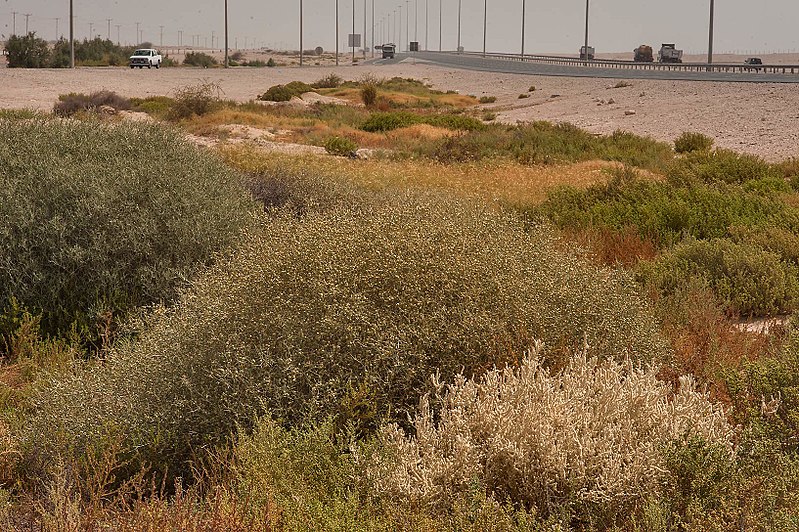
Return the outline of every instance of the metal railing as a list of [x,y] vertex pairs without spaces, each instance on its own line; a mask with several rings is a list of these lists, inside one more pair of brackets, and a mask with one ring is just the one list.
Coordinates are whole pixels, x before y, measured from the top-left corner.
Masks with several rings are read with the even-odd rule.
[[564,66],[574,66],[594,68],[644,70],[684,72],[750,73],[755,74],[760,73],[794,75],[799,75],[799,65],[751,65],[744,63],[674,63],[642,62],[596,59],[588,60],[572,57],[541,55],[529,55],[493,53],[471,52],[462,52],[448,51],[446,52],[426,52],[424,53],[463,55],[474,57],[483,57],[510,61],[543,63]]

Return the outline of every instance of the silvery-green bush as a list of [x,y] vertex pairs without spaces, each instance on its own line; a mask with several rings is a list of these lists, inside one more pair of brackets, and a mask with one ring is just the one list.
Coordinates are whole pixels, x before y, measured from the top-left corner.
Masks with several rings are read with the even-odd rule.
[[609,522],[628,516],[631,510],[649,497],[657,497],[668,474],[668,452],[681,442],[696,438],[725,448],[727,462],[732,464],[732,430],[722,411],[697,390],[690,378],[681,378],[679,390],[657,379],[657,368],[645,369],[628,363],[591,358],[585,353],[575,356],[561,372],[553,373],[542,364],[543,349],[539,346],[516,368],[494,369],[475,381],[459,375],[450,385],[435,377],[436,393],[422,397],[412,436],[396,425],[385,426],[379,438],[383,451],[368,467],[378,492],[389,499],[419,505],[434,512],[447,511],[477,486],[500,501],[508,500],[541,516],[566,515],[567,520]]
[[595,267],[560,249],[548,228],[527,228],[516,218],[477,205],[431,198],[403,197],[384,205],[358,211],[339,210],[296,217],[291,212],[277,215],[247,237],[239,249],[198,278],[176,307],[153,316],[137,340],[117,347],[102,366],[93,366],[71,378],[52,382],[33,399],[40,414],[31,427],[30,440],[48,442],[55,431],[67,432],[77,448],[111,429],[125,434],[129,445],[155,464],[178,464],[194,451],[221,443],[234,431],[266,412],[290,425],[338,414],[355,390],[361,390],[380,418],[407,419],[435,371],[447,379],[460,372],[477,375],[497,364],[515,363],[538,337],[553,346],[550,364],[562,364],[573,348],[587,342],[598,356],[621,356],[640,361],[663,360],[669,353],[651,313],[624,274]]
[[213,157],[192,146],[173,130],[148,124],[88,122],[35,118],[27,120],[0,120],[0,309],[12,296],[34,313],[42,313],[45,331],[53,333],[66,329],[74,321],[87,326],[98,312],[125,310],[134,306],[172,299],[201,266],[211,262],[213,254],[235,243],[242,228],[250,225],[258,208],[236,174]]

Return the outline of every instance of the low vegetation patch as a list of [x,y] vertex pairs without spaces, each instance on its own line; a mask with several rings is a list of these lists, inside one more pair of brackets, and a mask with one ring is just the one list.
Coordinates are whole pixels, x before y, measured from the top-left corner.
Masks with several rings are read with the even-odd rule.
[[749,191],[738,185],[696,183],[691,186],[681,186],[677,183],[656,181],[638,176],[635,172],[618,171],[610,182],[583,190],[564,187],[551,192],[549,198],[540,208],[530,211],[531,216],[540,213],[560,227],[575,229],[584,229],[592,227],[620,229],[635,227],[641,237],[654,241],[661,249],[677,244],[686,236],[702,239],[721,238],[727,237],[733,227],[765,228],[771,226],[794,230],[799,227],[799,212],[775,195]]
[[332,136],[325,143],[325,149],[329,154],[348,157],[353,157],[357,151],[358,147],[357,143],[350,139],[344,137]]
[[263,94],[258,97],[259,100],[277,102],[281,102],[290,101],[293,97],[298,97],[305,93],[314,91],[312,86],[296,80],[285,85],[276,85],[271,87]]
[[207,68],[215,67],[219,65],[218,60],[212,56],[202,52],[187,52],[183,61],[183,65]]
[[131,101],[111,91],[98,91],[88,95],[79,93],[71,93],[58,96],[59,100],[54,106],[53,111],[56,115],[64,117],[69,117],[81,112],[96,112],[105,107],[111,108],[113,111],[128,110],[132,107]]
[[700,133],[690,132],[684,132],[681,136],[676,139],[674,143],[676,153],[705,152],[710,150],[714,143],[713,139]]

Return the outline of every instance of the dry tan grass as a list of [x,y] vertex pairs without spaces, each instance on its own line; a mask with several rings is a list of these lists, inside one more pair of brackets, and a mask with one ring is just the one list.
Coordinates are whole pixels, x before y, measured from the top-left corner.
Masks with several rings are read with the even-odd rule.
[[246,147],[222,148],[220,152],[227,162],[246,172],[271,173],[281,168],[294,167],[315,171],[330,178],[353,182],[374,190],[390,188],[407,188],[445,190],[461,196],[477,196],[493,202],[499,202],[511,205],[535,205],[545,200],[547,192],[557,186],[566,185],[582,188],[607,181],[608,176],[605,170],[614,167],[615,163],[593,161],[557,166],[526,166],[511,162],[488,162],[445,165],[425,160],[353,160],[337,158],[312,158],[270,154]]

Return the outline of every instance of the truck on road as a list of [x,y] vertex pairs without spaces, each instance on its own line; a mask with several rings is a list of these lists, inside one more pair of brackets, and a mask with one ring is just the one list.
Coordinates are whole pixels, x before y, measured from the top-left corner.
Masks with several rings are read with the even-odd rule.
[[676,49],[676,45],[672,43],[664,43],[658,53],[658,62],[663,63],[682,63],[683,51]]
[[395,55],[396,48],[395,44],[384,44],[381,46],[382,52],[382,59],[394,59]]
[[137,67],[141,69],[146,66],[148,69],[154,67],[157,69],[160,68],[162,61],[162,56],[156,49],[139,49],[134,52],[129,61],[129,65],[131,69]]
[[648,45],[643,44],[634,50],[634,62],[654,62],[653,52],[653,48]]

